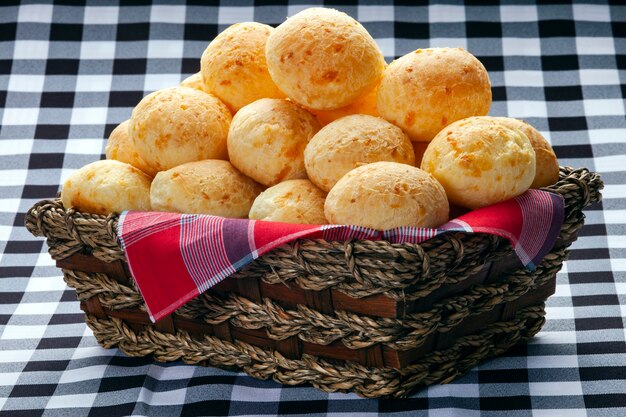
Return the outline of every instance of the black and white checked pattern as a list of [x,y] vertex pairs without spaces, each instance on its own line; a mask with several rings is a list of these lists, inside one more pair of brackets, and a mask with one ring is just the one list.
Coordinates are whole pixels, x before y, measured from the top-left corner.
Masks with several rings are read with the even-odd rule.
[[212,37],[232,23],[253,20],[275,25],[304,8],[319,4],[237,1],[210,6],[164,2],[152,6],[139,2],[109,0],[77,6],[67,1],[21,4],[5,0],[0,6],[0,416],[157,415],[398,415],[459,416],[496,415],[545,417],[626,416],[626,115],[626,6],[620,1],[539,5],[510,1],[503,5],[466,6],[453,0],[441,4],[397,5],[345,2],[324,5],[339,8],[362,22],[378,42],[388,60],[423,46],[462,46],[480,58],[490,72],[494,101],[491,114],[524,118],[541,130],[553,145],[563,165],[584,166],[602,173],[606,185],[603,202],[587,210],[587,224],[573,248],[570,259],[558,276],[556,295],[549,300],[546,327],[529,345],[517,347],[506,356],[486,362],[452,384],[432,387],[403,400],[364,400],[350,394],[326,394],[309,387],[286,387],[227,371],[125,357],[117,351],[100,349],[85,324],[72,290],[67,289],[41,241],[30,236],[23,226],[24,212],[39,199],[51,197],[71,171],[102,157],[105,139],[116,124],[128,118],[133,106],[148,92],[173,85],[199,69],[199,57]]

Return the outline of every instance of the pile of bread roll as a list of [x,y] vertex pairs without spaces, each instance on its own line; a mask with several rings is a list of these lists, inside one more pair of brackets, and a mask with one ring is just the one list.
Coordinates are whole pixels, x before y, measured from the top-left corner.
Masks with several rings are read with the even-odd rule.
[[136,210],[170,211],[308,224],[352,224],[381,230],[404,226],[437,227],[448,220],[451,206],[473,209],[515,197],[528,189],[550,185],[558,180],[558,163],[552,148],[537,130],[521,120],[487,116],[492,102],[490,79],[483,65],[471,53],[459,48],[417,49],[387,65],[375,41],[361,24],[344,13],[332,9],[310,8],[291,17],[276,28],[258,23],[239,23],[228,28],[211,41],[201,58],[201,70],[177,86],[150,93],[139,102],[129,119],[112,131],[106,149],[107,160],[95,162],[75,171],[64,184],[61,195],[64,207],[97,214]]

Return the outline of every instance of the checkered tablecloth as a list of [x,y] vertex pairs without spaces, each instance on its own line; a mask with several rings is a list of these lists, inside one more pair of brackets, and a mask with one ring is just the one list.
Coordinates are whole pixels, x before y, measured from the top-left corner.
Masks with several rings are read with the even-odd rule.
[[396,415],[461,416],[494,415],[547,417],[626,416],[626,117],[626,6],[617,1],[537,6],[514,1],[498,6],[465,6],[454,0],[435,5],[404,6],[378,5],[371,1],[359,5],[329,4],[360,20],[376,39],[388,60],[418,48],[433,46],[462,46],[477,56],[488,69],[494,89],[491,114],[525,118],[551,141],[562,165],[583,166],[601,173],[605,182],[604,202],[587,209],[587,223],[558,277],[556,294],[547,303],[547,322],[542,332],[528,345],[516,347],[504,357],[487,361],[450,385],[434,386],[401,400],[364,400],[350,394],[325,394],[311,387],[283,387],[271,381],[259,381],[235,372],[126,357],[118,351],[101,349],[85,324],[73,291],[67,288],[41,240],[33,238],[23,226],[24,212],[36,201],[56,195],[60,184],[71,171],[102,157],[106,137],[118,123],[128,118],[134,105],[148,92],[176,84],[199,68],[199,57],[210,40],[231,23],[254,20],[273,25],[311,4],[299,2],[286,7],[273,2],[239,0],[217,6],[179,5],[164,0],[153,6],[122,1],[93,2],[79,7],[68,2],[19,4],[11,1],[0,3],[0,416],[158,415]]

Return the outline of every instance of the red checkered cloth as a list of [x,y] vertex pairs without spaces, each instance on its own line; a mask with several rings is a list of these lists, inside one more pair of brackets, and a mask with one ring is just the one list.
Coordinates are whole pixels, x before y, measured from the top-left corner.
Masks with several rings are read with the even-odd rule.
[[218,217],[214,216],[153,212],[123,212],[119,219],[118,232],[132,274],[143,297],[152,321],[158,320],[275,247],[300,238],[333,240],[338,241],[366,239],[373,240],[384,240],[394,243],[419,243],[443,233],[454,231],[494,234],[508,239],[523,264],[531,271],[552,248],[562,225],[564,214],[564,204],[561,196],[543,191],[530,190],[517,198],[469,212],[435,229],[404,227],[383,231],[348,225],[304,225]]

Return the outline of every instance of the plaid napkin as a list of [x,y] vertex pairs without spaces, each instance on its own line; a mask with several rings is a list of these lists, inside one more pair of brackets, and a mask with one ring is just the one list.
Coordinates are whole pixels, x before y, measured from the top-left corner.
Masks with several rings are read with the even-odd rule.
[[346,225],[305,225],[226,218],[208,215],[126,211],[119,217],[118,232],[132,274],[141,292],[152,321],[156,321],[169,314],[188,301],[242,268],[255,259],[274,248],[299,238],[334,240],[341,241],[353,239],[385,240],[394,243],[419,243],[443,233],[454,231],[494,234],[508,239],[523,264],[532,270],[551,249],[559,233],[564,218],[564,204],[561,196],[543,191],[530,190],[517,198],[469,212],[435,229],[411,227],[402,227],[385,231]]

